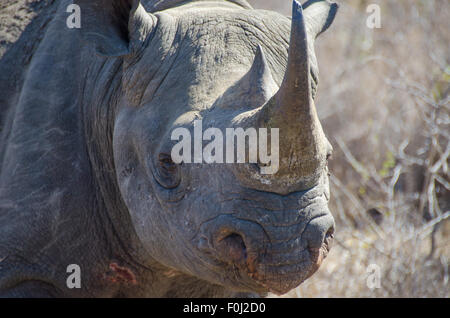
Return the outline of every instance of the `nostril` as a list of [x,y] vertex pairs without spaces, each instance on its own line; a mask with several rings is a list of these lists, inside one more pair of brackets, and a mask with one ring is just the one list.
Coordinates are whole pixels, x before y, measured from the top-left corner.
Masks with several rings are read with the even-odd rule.
[[327,232],[325,236],[325,239],[332,238],[334,238],[334,235],[335,229],[333,225]]
[[335,229],[333,225],[327,232],[325,236],[324,242],[325,244],[326,249],[329,251],[331,248],[334,237],[334,235]]
[[236,265],[245,263],[247,256],[247,249],[244,241],[241,235],[236,233],[232,233],[224,238],[219,240],[216,245],[216,249],[221,259],[226,262],[236,264]]
[[243,249],[241,250],[246,250],[246,247],[243,239],[241,235],[234,233],[232,233],[223,239],[226,243],[227,244],[236,248]]
[[325,244],[329,245],[334,235],[334,221],[333,217],[329,214],[313,219],[308,225],[304,233],[304,237],[307,243],[307,247],[312,250],[319,249]]

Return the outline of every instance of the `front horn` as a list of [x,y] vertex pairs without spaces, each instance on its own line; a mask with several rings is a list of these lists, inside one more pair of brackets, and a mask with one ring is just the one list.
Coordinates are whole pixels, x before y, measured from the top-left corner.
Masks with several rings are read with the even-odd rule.
[[275,177],[287,177],[290,182],[305,182],[316,180],[322,172],[327,153],[327,142],[320,124],[312,97],[310,66],[308,51],[308,38],[302,6],[298,1],[294,0],[293,7],[291,32],[287,68],[285,75],[279,90],[255,115],[258,127],[279,128],[279,135],[280,167]]

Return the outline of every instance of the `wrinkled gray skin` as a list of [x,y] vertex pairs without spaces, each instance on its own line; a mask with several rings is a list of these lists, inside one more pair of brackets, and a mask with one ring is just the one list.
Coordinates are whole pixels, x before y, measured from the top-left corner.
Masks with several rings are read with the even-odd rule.
[[[317,84],[317,67],[312,44],[316,35],[329,27],[337,8],[310,0],[303,10],[295,2],[293,25],[307,25],[309,59],[300,52],[287,69],[289,42],[292,50],[307,43],[290,39],[292,20],[273,12],[252,9],[243,1],[127,1],[76,1],[82,9],[82,29],[66,28],[68,1],[53,1],[27,28],[21,37],[0,61],[0,168],[0,297],[23,297],[214,297],[263,295],[269,291],[281,294],[293,289],[316,271],[328,251],[334,223],[327,206],[329,196],[326,160],[331,150],[318,121],[311,95]],[[280,172],[272,176],[261,176],[255,164],[175,164],[168,159],[172,145],[170,134],[175,127],[192,128],[194,119],[203,119],[203,127],[231,127],[259,123],[268,127],[268,122],[280,126],[281,163]],[[81,268],[81,289],[69,289],[66,285],[68,264],[78,264]],[[291,94],[282,79],[298,76]],[[303,83],[295,68],[307,67]],[[264,115],[265,104],[272,108]]]

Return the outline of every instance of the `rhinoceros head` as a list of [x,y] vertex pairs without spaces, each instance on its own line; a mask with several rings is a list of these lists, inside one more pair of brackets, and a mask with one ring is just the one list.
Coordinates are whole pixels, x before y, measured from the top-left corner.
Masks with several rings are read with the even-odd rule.
[[[270,11],[248,9],[228,1],[192,2],[154,13],[147,12],[139,1],[104,1],[100,11],[93,2],[78,1],[85,7],[83,37],[95,44],[98,54],[122,57],[122,93],[118,98],[113,137],[114,159],[118,184],[138,236],[154,259],[165,266],[235,290],[284,293],[297,286],[316,271],[328,251],[334,228],[334,222],[327,206],[329,198],[327,160],[332,150],[318,119],[314,103],[318,72],[313,43],[317,35],[326,30],[334,18],[338,6],[326,1],[308,1],[303,7],[294,0],[292,20]],[[225,138],[227,128],[253,128],[266,128],[271,138],[276,138],[274,128],[278,128],[278,147],[271,146],[276,166],[271,173],[262,173],[268,166],[259,162],[229,163],[195,161],[204,145],[221,134]],[[174,131],[181,128],[193,135],[206,132],[199,144],[182,150],[192,152],[193,162],[174,162],[172,152],[178,141],[173,138]],[[214,155],[222,150],[217,147]]]

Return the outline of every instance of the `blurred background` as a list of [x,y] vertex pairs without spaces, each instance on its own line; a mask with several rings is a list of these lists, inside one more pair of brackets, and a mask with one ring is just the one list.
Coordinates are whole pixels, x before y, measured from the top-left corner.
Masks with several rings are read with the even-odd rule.
[[[285,297],[449,297],[450,213],[450,183],[448,161],[450,150],[450,111],[449,107],[450,71],[450,0],[354,0],[338,1],[340,9],[332,27],[315,42],[320,71],[320,81],[316,103],[323,127],[334,148],[333,158],[330,162],[332,195],[330,207],[337,224],[334,245],[319,271],[299,287]],[[0,0],[0,56],[13,43],[25,26],[49,0]],[[255,8],[276,10],[286,15],[291,15],[292,0],[249,0]],[[366,21],[373,22],[373,3],[379,6],[381,28],[369,28]]]
[[[449,283],[450,225],[448,220],[450,207],[450,183],[448,165],[450,150],[449,104],[450,78],[450,0],[385,0],[381,1],[349,0],[339,1],[340,9],[334,23],[329,30],[316,40],[316,50],[320,72],[320,81],[316,103],[323,127],[334,148],[333,158],[330,163],[332,197],[330,207],[337,223],[334,245],[319,271],[297,289],[285,296],[294,297],[450,297]],[[249,0],[255,8],[276,10],[286,15],[291,15],[292,0]],[[366,23],[374,12],[372,4],[377,4],[380,10],[381,28],[369,28]]]

